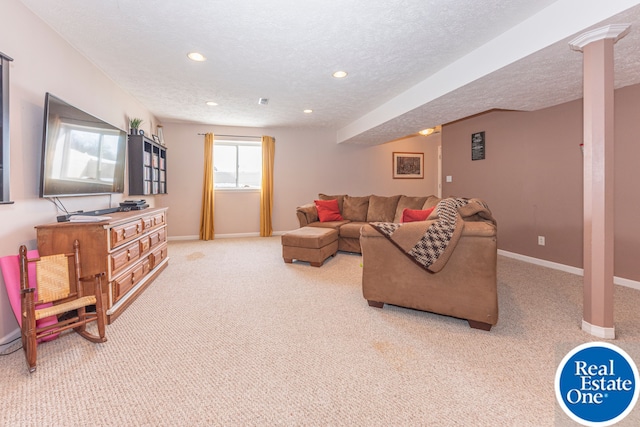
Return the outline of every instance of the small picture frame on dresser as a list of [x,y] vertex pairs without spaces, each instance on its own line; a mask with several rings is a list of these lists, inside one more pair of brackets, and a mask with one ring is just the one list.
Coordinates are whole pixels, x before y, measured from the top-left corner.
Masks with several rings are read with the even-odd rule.
[[154,142],[155,142],[159,144],[161,143],[160,139],[158,135],[152,135]]

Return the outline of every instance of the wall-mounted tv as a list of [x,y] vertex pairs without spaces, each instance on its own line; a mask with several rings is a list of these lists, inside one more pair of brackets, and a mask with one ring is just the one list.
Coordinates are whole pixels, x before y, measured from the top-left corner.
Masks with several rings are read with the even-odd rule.
[[44,114],[44,129],[42,143],[40,186],[40,197],[52,197],[120,193],[124,193],[125,171],[125,160],[127,133],[112,125],[65,102],[48,92],[45,97]]

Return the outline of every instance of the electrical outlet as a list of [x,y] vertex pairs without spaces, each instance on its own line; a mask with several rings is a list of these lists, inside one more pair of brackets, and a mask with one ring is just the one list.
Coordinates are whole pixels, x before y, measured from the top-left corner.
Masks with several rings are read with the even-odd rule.
[[545,237],[543,236],[538,236],[538,245],[543,246],[545,246]]

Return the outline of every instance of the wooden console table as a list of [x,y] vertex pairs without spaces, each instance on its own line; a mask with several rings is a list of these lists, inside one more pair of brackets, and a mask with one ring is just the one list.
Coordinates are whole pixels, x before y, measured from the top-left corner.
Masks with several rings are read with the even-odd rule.
[[[138,211],[120,212],[109,214],[110,220],[99,222],[64,222],[36,226],[38,251],[43,256],[71,251],[75,239],[79,239],[82,270],[82,275],[91,275],[102,272],[107,274],[107,283],[103,285],[104,294],[103,299],[106,303],[107,322],[111,324],[150,284],[168,264],[166,222],[166,208],[152,208]],[[87,289],[85,294],[91,294],[91,290]]]

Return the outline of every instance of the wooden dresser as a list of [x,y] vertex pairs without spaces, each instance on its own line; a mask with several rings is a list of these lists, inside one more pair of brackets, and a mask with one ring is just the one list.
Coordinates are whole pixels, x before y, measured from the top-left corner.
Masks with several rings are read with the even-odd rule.
[[[166,222],[166,208],[150,208],[145,210],[113,213],[107,215],[111,220],[99,222],[64,222],[36,226],[38,251],[43,256],[72,251],[74,239],[78,239],[80,243],[80,252],[83,276],[104,272],[107,276],[107,283],[103,284],[103,299],[106,305],[107,323],[112,323],[149,285],[168,264]],[[93,293],[87,288],[85,294]]]

